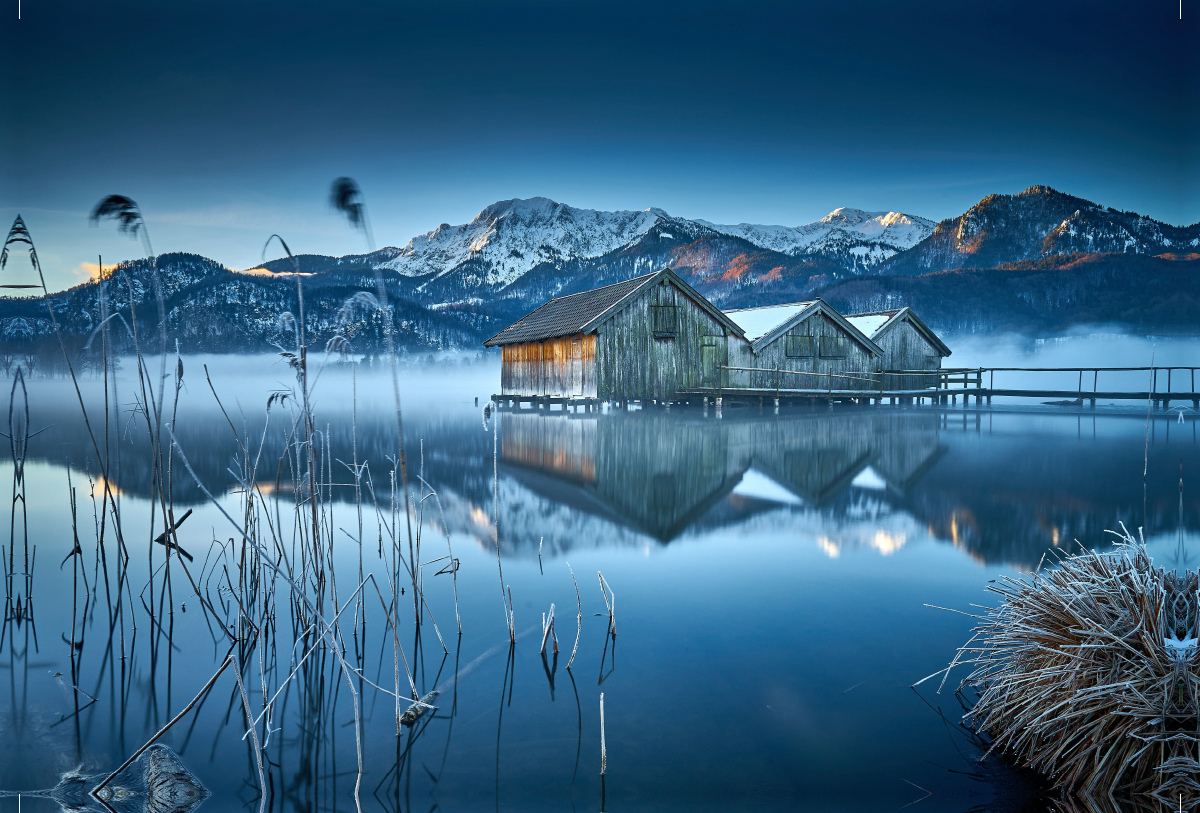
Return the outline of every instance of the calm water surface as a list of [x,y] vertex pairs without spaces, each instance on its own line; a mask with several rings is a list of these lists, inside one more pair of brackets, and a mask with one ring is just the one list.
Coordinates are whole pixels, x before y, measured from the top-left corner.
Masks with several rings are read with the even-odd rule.
[[[405,431],[410,471],[422,473],[441,499],[425,502],[424,562],[446,556],[445,527],[457,558],[462,636],[455,634],[455,600],[443,560],[425,567],[426,594],[446,651],[428,621],[417,638],[410,612],[400,632],[421,693],[441,686],[437,712],[396,738],[393,699],[365,687],[364,810],[764,810],[851,811],[1040,809],[1034,783],[994,762],[980,767],[953,690],[966,673],[909,687],[943,666],[969,635],[970,617],[930,608],[990,604],[988,580],[1036,567],[1048,550],[1104,546],[1107,528],[1143,526],[1157,561],[1184,567],[1200,531],[1200,452],[1192,410],[1146,420],[1144,413],[889,408],[640,412],[630,414],[482,413],[497,371],[479,365],[405,375]],[[19,523],[0,664],[0,787],[18,792],[52,787],[66,770],[102,773],[117,766],[192,699],[226,652],[186,578],[174,575],[170,645],[147,614],[152,471],[129,380],[123,375],[109,433],[121,443],[121,470],[114,469],[132,562],[124,639],[111,630],[89,482],[97,469],[69,382],[34,379],[28,384],[33,437],[25,474],[30,546],[37,545],[30,592],[25,586]],[[352,702],[330,656],[288,694],[267,744],[270,810],[354,810],[355,750]],[[290,419],[277,408],[264,426],[265,399],[288,379],[285,369],[258,359],[208,363],[230,420],[217,408],[199,361],[188,360],[175,434],[201,482],[230,509],[237,506],[234,433],[267,440],[264,459],[277,462]],[[201,810],[257,809],[258,780],[233,679],[226,674],[204,702],[162,738],[212,793]],[[383,495],[397,434],[387,389],[375,374],[323,373],[314,402],[334,482],[346,483],[355,442]],[[235,530],[184,472],[175,471],[175,512],[195,511],[179,532],[198,569]],[[345,596],[358,584],[353,488],[332,488],[337,579]],[[379,614],[367,614],[364,649],[367,678],[392,686],[392,655]],[[495,536],[520,638],[510,654],[500,593]],[[540,657],[541,619],[553,602],[558,616],[559,657]],[[76,490],[83,568],[73,572],[68,473]],[[382,577],[376,524],[366,517],[365,569]],[[617,636],[609,639],[598,570],[615,591]],[[566,670],[576,631],[576,596],[568,564],[579,581],[583,618],[578,654]],[[600,692],[604,692],[607,777],[600,785]],[[258,661],[245,673],[252,706],[262,706]],[[70,686],[72,635],[78,646],[78,691]],[[50,800],[24,798],[22,810],[57,810]],[[11,458],[3,464],[4,494],[14,486]],[[260,468],[259,483],[274,481],[274,462]],[[287,672],[288,644],[281,644],[276,667]],[[99,384],[91,382],[85,397],[97,405]]]

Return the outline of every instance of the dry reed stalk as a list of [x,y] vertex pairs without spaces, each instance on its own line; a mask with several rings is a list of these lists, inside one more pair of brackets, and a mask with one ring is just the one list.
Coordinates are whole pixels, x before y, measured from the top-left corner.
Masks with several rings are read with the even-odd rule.
[[[497,555],[498,570],[501,586],[502,604],[505,600],[505,584],[503,578],[499,541],[498,518],[498,420],[493,425],[493,500],[494,506],[493,539]],[[510,637],[510,643],[515,643],[515,626],[512,609],[511,590],[509,590],[507,603],[505,607],[506,624]]]
[[[399,380],[393,333],[394,329],[394,317],[388,305],[387,289],[380,267],[376,264],[373,268],[376,285],[377,301],[385,323],[384,335],[392,383],[398,433],[398,457],[411,561],[415,563],[413,548],[412,514],[410,504]],[[352,227],[361,231],[366,240],[368,251],[374,252],[374,245],[362,191],[354,180],[348,177],[338,177],[331,186],[330,203],[333,208],[345,216]],[[417,599],[416,571],[413,567],[415,624],[420,625],[420,606]]]
[[600,571],[597,573],[599,582],[609,615],[609,634],[615,637],[616,632],[615,627],[615,595],[602,575]]
[[553,635],[553,651],[556,655],[558,651],[557,637],[554,631],[555,619],[555,606],[552,602],[548,615],[543,615],[543,632],[540,650],[540,654],[544,654],[548,639]]
[[577,634],[571,656],[568,661],[566,668],[569,670],[577,651],[581,633],[582,614],[581,599],[577,582],[569,563],[567,563],[574,585],[577,598]]
[[252,711],[250,707],[249,700],[239,668],[235,668],[234,672],[243,704],[243,709],[246,717],[248,730],[251,736],[252,744],[259,781],[259,794],[260,798],[259,813],[264,813],[267,799],[267,788],[263,765],[262,746],[259,741]]
[[[258,539],[254,538],[246,527],[238,523],[212,494],[196,474],[174,435],[173,429],[167,426],[171,441],[177,451],[185,468],[197,486],[209,501],[230,523],[249,548],[253,549],[262,563],[291,588],[291,595],[307,608],[312,617],[321,627],[320,634],[329,638],[330,644],[329,649],[336,658],[346,680],[353,702],[357,759],[357,771],[354,794],[356,809],[361,811],[360,791],[363,768],[361,713],[359,694],[354,685],[353,677],[363,678],[360,672],[350,667],[344,657],[342,647],[338,645],[340,627],[337,621],[331,623],[326,620],[320,610],[321,594],[311,598],[295,579],[274,561]],[[314,568],[318,562],[319,549],[312,547]]]
[[604,713],[604,693],[601,691],[599,700],[600,712],[600,729],[601,751],[601,776],[606,775],[606,751],[605,736]]
[[444,514],[443,508],[437,493],[423,478],[419,478],[423,484],[430,489],[430,496],[433,496],[438,507],[445,537],[447,542],[449,564],[434,574],[439,575],[448,572],[452,575],[453,592],[455,605],[458,634],[462,635],[461,619],[459,611],[457,588],[457,572],[460,562],[453,557],[449,529]]
[[991,751],[1003,752],[1050,778],[1065,794],[1079,797],[1086,807],[1098,809],[1155,798],[1195,810],[1200,802],[1193,790],[1200,787],[1197,722],[1200,711],[1200,595],[1200,573],[1179,574],[1154,567],[1142,542],[1122,527],[1116,552],[1065,554],[1058,567],[1019,578],[1003,576],[988,587],[1002,598],[998,607],[985,609],[971,641],[959,649],[954,662],[972,663],[975,669],[962,683],[980,694],[965,719],[992,738]]

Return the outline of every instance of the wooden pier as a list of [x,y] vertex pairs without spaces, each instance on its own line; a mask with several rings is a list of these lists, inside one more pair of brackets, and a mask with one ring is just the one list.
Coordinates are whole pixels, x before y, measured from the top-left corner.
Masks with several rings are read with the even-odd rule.
[[[945,368],[932,371],[901,370],[845,375],[720,365],[720,380],[725,381],[729,371],[773,374],[776,387],[743,387],[717,386],[682,389],[671,399],[604,401],[595,398],[535,396],[493,395],[491,400],[504,409],[549,409],[556,406],[565,411],[590,412],[605,408],[627,409],[632,403],[644,408],[668,408],[672,405],[787,405],[842,402],[867,405],[938,404],[969,404],[973,397],[977,405],[991,404],[993,397],[1057,399],[1095,408],[1097,401],[1125,401],[1151,404],[1162,411],[1170,408],[1172,402],[1187,404],[1200,411],[1200,392],[1196,387],[1196,366],[1031,368],[1006,367],[984,368]],[[1068,373],[1078,374],[1076,389],[996,386],[996,374]],[[1147,390],[1099,389],[1100,373],[1145,373],[1149,379]],[[917,389],[889,387],[892,382],[910,382],[915,378],[929,380],[931,386]],[[1180,390],[1174,388],[1176,381],[1187,388]]]

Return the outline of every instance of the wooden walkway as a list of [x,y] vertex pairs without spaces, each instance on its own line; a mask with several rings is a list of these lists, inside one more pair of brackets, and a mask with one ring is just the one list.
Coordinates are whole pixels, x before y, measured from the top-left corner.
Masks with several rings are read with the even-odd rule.
[[[811,403],[902,404],[957,404],[961,397],[962,403],[991,404],[993,397],[1057,399],[1095,408],[1097,401],[1122,401],[1148,403],[1163,411],[1170,408],[1173,401],[1200,410],[1200,395],[1195,382],[1197,367],[945,368],[935,371],[888,371],[879,373],[833,374],[721,366],[722,379],[727,371],[773,373],[782,385],[785,376],[798,376],[797,385],[823,379],[824,387],[802,386],[763,388],[719,386],[681,390],[668,400],[612,401],[581,397],[496,394],[491,398],[500,408],[520,409],[526,406],[535,409],[554,407],[577,412],[599,411],[606,404],[611,408],[625,409],[635,403],[643,408],[688,405],[772,404],[776,406]],[[996,374],[1077,373],[1077,385],[1075,389],[995,386]],[[1147,373],[1148,390],[1098,389],[1101,372],[1111,379],[1113,373]],[[888,381],[923,376],[931,379],[931,387],[914,389],[888,389]],[[1176,380],[1187,387],[1181,391],[1173,388]]]

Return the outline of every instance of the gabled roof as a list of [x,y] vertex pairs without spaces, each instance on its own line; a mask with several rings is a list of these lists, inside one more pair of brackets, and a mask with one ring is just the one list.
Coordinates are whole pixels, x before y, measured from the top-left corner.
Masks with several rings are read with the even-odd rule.
[[[883,356],[883,349],[821,299],[817,298],[812,301],[779,306],[737,309],[724,312],[728,317],[739,324],[743,325],[754,352],[758,353],[797,324],[817,314],[823,314],[844,330],[848,336],[874,355]],[[762,323],[775,322],[773,326],[763,328]],[[760,332],[758,336],[752,337],[752,333]]]
[[729,310],[725,311],[726,315],[742,327],[748,340],[753,342],[772,332],[775,328],[789,320],[794,316],[810,306],[812,301],[773,306]]
[[611,315],[621,309],[651,285],[668,280],[699,306],[736,335],[744,337],[742,328],[713,305],[669,268],[644,275],[619,283],[550,300],[512,325],[485,341],[487,347],[535,341],[592,332]]
[[878,331],[898,313],[899,309],[895,310],[852,315],[847,315],[846,319],[866,335],[874,339]]
[[907,321],[944,357],[951,355],[951,350],[908,306],[897,309],[864,313],[847,316],[846,320],[874,340],[881,337],[901,323]]

